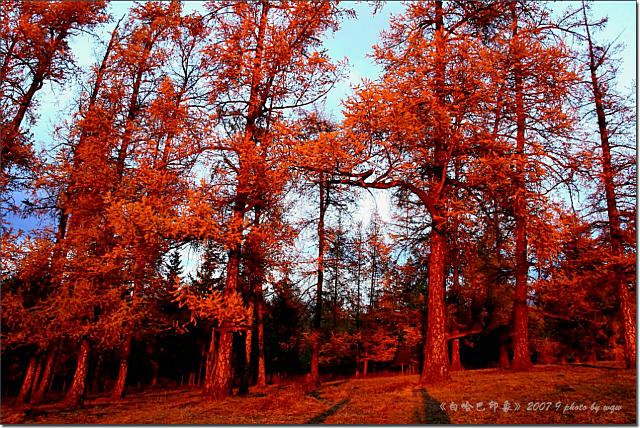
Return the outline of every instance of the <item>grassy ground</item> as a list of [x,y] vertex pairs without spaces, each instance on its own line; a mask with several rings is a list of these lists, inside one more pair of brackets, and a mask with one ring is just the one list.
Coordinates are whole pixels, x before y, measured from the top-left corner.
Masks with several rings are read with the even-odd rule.
[[[329,424],[480,423],[502,424],[523,423],[604,423],[627,424],[636,423],[636,372],[613,367],[573,366],[538,366],[524,374],[495,369],[454,372],[450,383],[420,388],[417,376],[403,376],[356,379],[324,383],[312,392],[300,384],[272,385],[263,391],[251,391],[250,395],[213,402],[203,400],[198,389],[159,390],[132,394],[116,403],[106,397],[90,398],[81,409],[65,410],[55,403],[23,408],[2,407],[1,423],[6,424],[24,423],[33,424],[146,424],[243,424],[247,423],[270,424],[324,423]],[[526,409],[530,403],[543,403],[543,410]],[[460,406],[467,401],[472,406],[472,410],[465,410]],[[492,400],[500,405],[495,411],[488,405]],[[511,410],[504,412],[504,401],[509,401]],[[601,407],[597,412],[590,408],[594,402]],[[483,403],[484,412],[476,409],[479,402]],[[451,410],[451,401],[458,405],[457,410]],[[616,405],[612,411],[605,406]],[[445,412],[440,408],[446,401]],[[517,402],[520,410],[514,411]]]

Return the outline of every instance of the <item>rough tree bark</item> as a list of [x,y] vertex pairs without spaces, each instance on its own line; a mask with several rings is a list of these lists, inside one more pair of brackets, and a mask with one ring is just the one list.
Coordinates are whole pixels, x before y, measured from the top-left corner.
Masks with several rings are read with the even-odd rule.
[[436,383],[449,378],[449,362],[447,348],[445,302],[445,270],[446,238],[443,234],[444,219],[434,221],[430,241],[429,278],[428,293],[428,326],[425,347],[425,355],[422,374],[420,380],[422,384]]
[[87,338],[83,338],[81,342],[81,346],[78,358],[77,366],[72,384],[66,396],[64,403],[66,407],[73,407],[80,406],[84,403],[86,380],[88,369],[91,346],[89,341]]

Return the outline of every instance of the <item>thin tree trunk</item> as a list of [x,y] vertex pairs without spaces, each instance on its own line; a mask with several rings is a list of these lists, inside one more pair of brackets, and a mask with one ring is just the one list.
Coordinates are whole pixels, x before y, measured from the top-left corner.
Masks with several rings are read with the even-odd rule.
[[29,393],[29,401],[32,402],[31,398],[34,394],[40,381],[42,372],[43,372],[44,360],[42,356],[38,356],[36,368],[31,387]]
[[87,376],[91,346],[87,338],[82,339],[76,370],[72,384],[67,393],[64,404],[68,407],[74,407],[82,405],[84,401],[85,395],[86,380]]
[[264,336],[263,305],[262,296],[258,296],[257,309],[258,345],[258,365],[257,388],[266,388],[265,358],[264,347]]
[[510,367],[509,363],[508,350],[507,346],[503,343],[500,346],[500,367],[504,369],[509,369]]
[[159,373],[159,363],[155,361],[151,360],[152,370],[152,378],[151,387],[154,388],[157,386],[158,379]]
[[212,384],[212,380],[214,368],[216,351],[216,330],[212,329],[210,342],[207,354],[205,366],[205,374],[203,383],[206,388]]
[[361,230],[359,227],[358,234],[358,245],[357,260],[356,283],[357,288],[356,313],[356,328],[359,332],[360,326],[360,317],[361,295],[361,275],[362,255],[361,251],[362,247],[362,239]]
[[16,401],[17,404],[23,404],[28,402],[29,396],[34,380],[36,369],[38,363],[38,359],[35,355],[31,357],[20,392],[18,397]]
[[44,365],[44,371],[42,375],[41,379],[35,391],[32,395],[31,399],[31,403],[37,403],[43,400],[48,389],[53,375],[53,369],[57,351],[58,347],[55,343],[50,346],[48,351],[46,357]]
[[126,380],[128,369],[128,363],[131,347],[132,338],[129,335],[125,342],[122,355],[120,359],[118,376],[111,395],[111,399],[116,399],[123,398],[125,394],[126,386]]
[[516,46],[514,54],[516,58],[514,68],[516,122],[516,164],[515,213],[515,300],[514,335],[513,339],[514,355],[511,369],[520,370],[526,370],[532,366],[530,356],[528,334],[528,309],[527,305],[528,283],[527,230],[527,204],[525,182],[525,166],[526,162],[525,143],[525,110],[523,98],[523,84],[522,67],[519,59],[517,29],[517,21],[515,9],[515,4],[511,4],[511,10],[513,17],[513,36]]
[[242,372],[241,382],[239,390],[238,395],[248,394],[249,390],[250,366],[251,347],[252,329],[251,325],[247,330],[243,332],[242,336],[244,336],[244,349],[239,353],[241,362],[240,364]]
[[368,369],[368,364],[369,360],[367,359],[364,360],[363,373],[363,377],[367,377]]
[[311,381],[317,384],[320,380],[319,371],[319,364],[318,360],[319,350],[319,338],[314,335],[312,346],[311,374]]
[[323,282],[324,266],[324,254],[326,238],[325,236],[324,219],[327,207],[327,202],[325,193],[329,193],[328,185],[324,180],[324,175],[321,173],[320,182],[320,212],[317,230],[318,236],[318,249],[317,272],[316,301],[312,350],[311,371],[311,378],[314,383],[319,383],[319,360],[318,356],[319,348],[319,338],[321,330]]
[[[198,382],[197,380],[198,385],[202,385],[204,381],[204,377],[206,372],[206,368],[207,356],[208,355],[207,350],[206,344],[205,343],[202,347],[200,358],[200,363],[198,373]],[[154,373],[154,378],[157,377]],[[155,386],[155,384],[152,385]]]
[[[601,178],[604,185],[607,207],[610,245],[613,257],[619,259],[623,254],[624,242],[620,224],[620,218],[616,200],[609,134],[606,115],[604,107],[602,87],[597,75],[597,69],[601,63],[596,57],[595,50],[591,36],[585,8],[583,1],[583,13],[589,51],[589,64],[591,81],[599,130],[602,155],[602,171]],[[633,307],[633,300],[630,296],[628,287],[622,276],[622,269],[619,261],[615,261],[613,271],[613,277],[618,293],[618,298],[622,319],[626,368],[632,368],[636,367],[636,334],[635,311]]]
[[461,364],[460,355],[460,342],[459,344],[460,339],[454,339],[451,343],[451,371],[459,371],[464,369]]

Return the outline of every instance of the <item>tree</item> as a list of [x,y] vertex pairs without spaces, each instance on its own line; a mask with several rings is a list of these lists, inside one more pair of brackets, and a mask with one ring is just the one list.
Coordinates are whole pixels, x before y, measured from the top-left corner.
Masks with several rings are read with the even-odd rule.
[[[636,325],[633,306],[633,299],[624,272],[624,260],[627,247],[632,247],[625,237],[634,235],[625,233],[621,214],[618,208],[621,186],[617,185],[617,178],[623,170],[621,163],[615,164],[615,154],[612,141],[618,138],[627,139],[623,129],[615,125],[621,117],[623,123],[635,122],[633,113],[615,93],[611,82],[615,77],[615,70],[611,69],[611,53],[612,45],[598,46],[592,37],[592,29],[604,24],[604,20],[594,25],[588,21],[587,8],[583,1],[582,10],[584,34],[580,35],[587,45],[586,59],[589,75],[591,100],[598,126],[598,132],[600,139],[600,156],[597,160],[601,169],[600,178],[605,195],[608,224],[608,233],[611,258],[611,276],[616,285],[620,309],[623,320],[623,334],[625,345],[625,361],[628,369],[636,366]],[[614,128],[610,127],[613,120]],[[632,174],[636,170],[632,167]]]
[[[288,143],[281,133],[285,122],[284,112],[288,109],[297,109],[314,102],[323,95],[334,80],[337,69],[320,49],[319,35],[337,28],[338,19],[342,13],[335,4],[320,2],[274,4],[264,1],[256,3],[209,3],[209,10],[220,12],[211,15],[214,41],[206,51],[212,76],[210,85],[221,108],[215,115],[221,122],[226,134],[223,138],[225,147],[220,156],[229,174],[224,177],[223,183],[232,183],[224,188],[223,194],[228,195],[230,214],[223,227],[227,230],[225,245],[229,249],[224,294],[230,296],[237,292],[238,275],[242,250],[242,237],[245,232],[244,220],[246,213],[259,203],[261,197],[277,194],[287,179],[287,170],[282,154]],[[212,384],[205,385],[205,395],[215,398],[225,397],[231,393],[231,363],[232,330],[222,325]]]
[[411,3],[402,19],[392,21],[391,31],[386,34],[382,45],[374,48],[376,60],[384,66],[384,73],[378,83],[365,83],[358,89],[356,97],[348,101],[345,132],[352,143],[351,151],[360,160],[360,166],[349,179],[350,184],[378,188],[400,188],[414,195],[430,218],[430,245],[428,307],[428,323],[422,383],[437,382],[448,378],[445,302],[445,259],[447,248],[448,221],[452,214],[449,202],[453,184],[448,173],[453,158],[464,155],[469,135],[475,133],[470,120],[484,97],[483,77],[486,73],[484,48],[472,26],[463,25],[471,16],[486,17],[491,8],[480,4],[455,12],[459,5],[436,2]]

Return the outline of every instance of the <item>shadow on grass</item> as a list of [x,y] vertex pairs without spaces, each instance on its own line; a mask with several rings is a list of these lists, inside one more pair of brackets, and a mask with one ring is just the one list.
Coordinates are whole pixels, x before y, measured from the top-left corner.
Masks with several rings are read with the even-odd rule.
[[613,370],[627,370],[623,367],[617,367],[599,366],[583,363],[570,363],[569,365],[573,366],[584,367],[600,369]]
[[442,404],[428,394],[425,389],[421,389],[420,392],[422,398],[423,412],[416,412],[418,423],[425,424],[451,424],[451,421],[445,411],[443,411],[440,406]]
[[336,413],[351,400],[347,398],[336,404],[330,408],[308,420],[305,424],[319,424],[323,422],[327,418],[332,415]]

